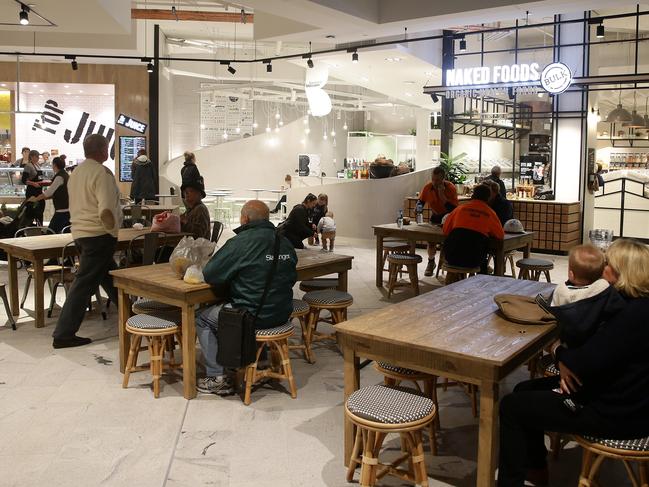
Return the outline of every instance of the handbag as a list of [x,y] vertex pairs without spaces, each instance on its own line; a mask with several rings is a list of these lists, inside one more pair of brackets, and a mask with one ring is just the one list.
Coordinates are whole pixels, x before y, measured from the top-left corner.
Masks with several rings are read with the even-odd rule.
[[279,253],[280,239],[279,233],[275,231],[275,236],[272,265],[267,277],[263,294],[254,315],[247,310],[223,307],[220,311],[218,316],[217,339],[218,346],[216,360],[221,366],[231,368],[242,368],[256,361],[256,330],[255,325],[260,311],[265,303],[273,275],[277,267]]
[[181,232],[181,226],[180,217],[170,212],[164,212],[154,216],[151,229],[152,232],[179,233]]

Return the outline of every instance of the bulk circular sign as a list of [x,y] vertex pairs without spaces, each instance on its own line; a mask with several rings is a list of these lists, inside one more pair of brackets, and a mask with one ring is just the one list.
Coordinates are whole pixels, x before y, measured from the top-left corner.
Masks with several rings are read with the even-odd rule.
[[559,62],[548,64],[542,71],[540,80],[542,88],[549,93],[554,95],[563,93],[570,85],[572,81],[572,74],[568,66]]

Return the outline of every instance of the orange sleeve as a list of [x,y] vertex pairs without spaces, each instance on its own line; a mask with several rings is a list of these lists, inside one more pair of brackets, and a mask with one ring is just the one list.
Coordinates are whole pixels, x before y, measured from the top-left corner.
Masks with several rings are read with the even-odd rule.
[[427,183],[422,189],[419,196],[419,200],[425,203],[428,203],[429,195],[429,193],[431,185],[430,183]]

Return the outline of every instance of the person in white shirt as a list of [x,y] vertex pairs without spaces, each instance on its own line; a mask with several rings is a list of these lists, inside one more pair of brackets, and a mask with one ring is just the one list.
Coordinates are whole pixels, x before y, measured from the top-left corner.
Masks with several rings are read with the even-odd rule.
[[[336,233],[336,225],[334,219],[333,220],[334,215],[332,211],[327,211],[324,217],[319,220],[317,227],[317,232],[321,233],[322,241],[322,251],[328,251],[333,252]],[[329,244],[329,249],[327,249],[327,240]]]
[[70,176],[68,186],[70,198],[69,203],[73,238],[80,253],[80,265],[53,333],[53,348],[77,347],[91,343],[92,339],[76,336],[84,316],[88,300],[95,292],[99,285],[103,287],[112,302],[117,303],[117,295],[109,271],[114,270],[116,265],[113,259],[118,233],[122,220],[122,215],[119,198],[120,194],[113,173],[101,163],[108,159],[108,141],[103,135],[93,134],[84,139],[84,151],[86,158]]

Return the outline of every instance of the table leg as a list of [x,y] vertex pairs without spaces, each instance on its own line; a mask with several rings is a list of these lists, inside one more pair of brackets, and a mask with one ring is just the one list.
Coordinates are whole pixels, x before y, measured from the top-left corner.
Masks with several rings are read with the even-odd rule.
[[494,275],[499,276],[504,276],[505,267],[504,256],[504,251],[502,247],[498,248],[494,255]]
[[498,383],[494,382],[486,381],[480,385],[480,406],[479,429],[478,454],[477,487],[493,487],[495,484],[494,476],[497,456],[496,452],[497,448],[498,428]]
[[187,400],[195,398],[197,394],[196,389],[196,356],[195,344],[196,340],[195,319],[195,310],[193,305],[186,304],[182,308],[182,348],[183,370],[183,378],[184,396]]
[[530,242],[525,245],[523,253],[524,258],[529,258],[531,253],[531,247],[532,243]]
[[376,287],[383,287],[383,261],[382,257],[383,251],[383,235],[376,235]]
[[38,328],[44,327],[45,316],[44,309],[44,264],[42,260],[38,259],[33,262],[34,272],[34,299],[35,321],[35,326]]
[[[359,389],[360,385],[360,361],[354,350],[347,346],[343,347],[344,365],[344,402],[355,391]],[[349,465],[355,437],[354,427],[353,423],[344,416],[344,462],[345,466]]]
[[345,271],[339,272],[338,275],[338,285],[337,290],[347,292],[348,288],[348,272],[346,269]]
[[14,316],[19,316],[20,312],[19,304],[18,283],[18,273],[17,264],[18,260],[14,256],[10,255],[8,256],[9,276],[10,298],[11,309]]
[[120,372],[124,373],[130,346],[130,335],[125,332],[126,321],[131,317],[131,303],[128,294],[122,289],[118,287],[118,320],[119,342],[119,356]]

